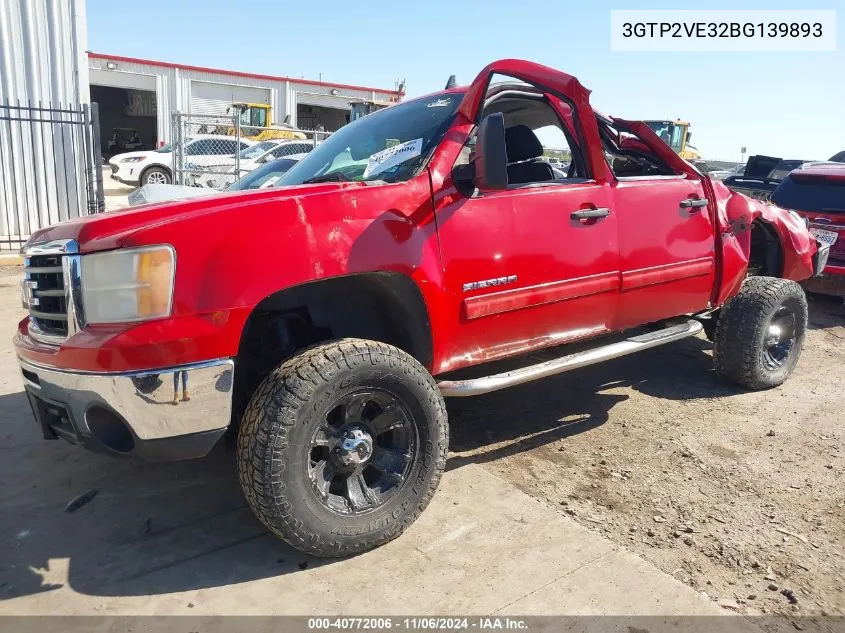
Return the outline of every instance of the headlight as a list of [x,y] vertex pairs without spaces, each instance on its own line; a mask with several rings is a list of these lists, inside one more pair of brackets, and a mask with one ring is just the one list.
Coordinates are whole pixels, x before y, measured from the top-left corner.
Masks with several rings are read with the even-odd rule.
[[81,280],[82,300],[86,323],[96,324],[140,321],[170,316],[175,272],[175,253],[171,245],[154,246],[85,255],[81,257]]
[[123,163],[131,163],[138,162],[144,159],[142,158],[144,157],[126,157],[128,158],[121,159],[120,162]]

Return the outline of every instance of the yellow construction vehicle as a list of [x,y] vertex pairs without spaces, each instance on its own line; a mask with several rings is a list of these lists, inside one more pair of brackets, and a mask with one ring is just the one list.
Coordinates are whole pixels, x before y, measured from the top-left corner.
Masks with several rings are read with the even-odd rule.
[[350,114],[350,122],[376,111],[394,104],[396,102],[390,101],[366,100],[350,102],[351,109]]
[[701,155],[696,148],[689,144],[691,135],[689,122],[680,120],[647,120],[643,121],[682,158],[686,160],[696,160],[701,159]]
[[[240,120],[241,136],[257,142],[274,139],[291,139],[302,140],[306,139],[306,135],[296,130],[286,123],[278,124],[271,124],[271,108],[270,104],[252,103],[233,103],[230,110],[236,112]],[[234,136],[237,132],[233,126],[227,129],[227,135]]]

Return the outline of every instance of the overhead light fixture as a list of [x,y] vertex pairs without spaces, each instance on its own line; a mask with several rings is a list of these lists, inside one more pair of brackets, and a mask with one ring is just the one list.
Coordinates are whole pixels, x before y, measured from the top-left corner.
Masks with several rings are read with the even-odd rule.
[[339,90],[335,88],[332,88],[330,92],[331,95],[336,96],[339,94]]
[[118,65],[117,63],[112,61],[108,61],[106,65],[108,70],[113,70],[117,69]]

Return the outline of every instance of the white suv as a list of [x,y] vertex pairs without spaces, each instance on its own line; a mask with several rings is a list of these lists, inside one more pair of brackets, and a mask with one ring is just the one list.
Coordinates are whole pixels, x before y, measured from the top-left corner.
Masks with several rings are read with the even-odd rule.
[[[115,155],[108,161],[112,171],[112,178],[125,184],[142,186],[146,184],[168,184],[172,182],[172,145],[168,144],[157,150],[129,152]],[[209,158],[219,158],[223,156],[232,156],[236,153],[253,145],[254,141],[243,139],[238,140],[232,137],[223,135],[199,135],[194,137],[185,144],[185,155],[188,162],[199,159],[207,163]]]
[[215,189],[223,189],[234,182],[262,165],[282,157],[306,154],[314,148],[313,141],[299,140],[273,139],[257,143],[251,147],[240,152],[240,175],[236,174],[238,161],[237,157],[218,157],[214,160],[206,161],[212,164],[198,164],[190,162],[186,165],[189,175],[186,183],[190,185]]

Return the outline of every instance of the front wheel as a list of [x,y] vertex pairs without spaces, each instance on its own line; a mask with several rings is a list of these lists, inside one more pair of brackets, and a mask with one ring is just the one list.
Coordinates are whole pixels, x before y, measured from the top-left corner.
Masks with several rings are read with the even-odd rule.
[[722,378],[755,390],[773,387],[781,384],[789,377],[798,361],[805,339],[808,317],[807,301],[803,289],[794,281],[768,277],[750,277],[744,282],[739,294],[730,300],[722,309],[716,325],[714,339],[714,361],[717,374]]
[[141,185],[152,184],[170,184],[172,179],[170,173],[167,169],[159,167],[150,167],[144,171],[141,177]]
[[240,425],[237,455],[239,478],[249,505],[268,529],[297,549],[319,556],[342,556],[367,551],[396,537],[418,517],[433,495],[445,466],[448,439],[446,407],[433,379],[416,360],[395,347],[378,342],[355,339],[342,339],[313,347],[284,363],[267,376],[251,399]]

